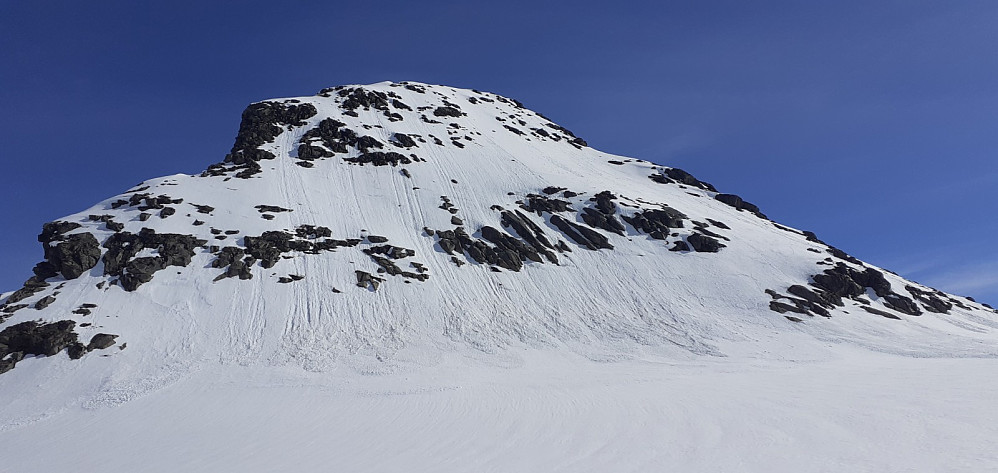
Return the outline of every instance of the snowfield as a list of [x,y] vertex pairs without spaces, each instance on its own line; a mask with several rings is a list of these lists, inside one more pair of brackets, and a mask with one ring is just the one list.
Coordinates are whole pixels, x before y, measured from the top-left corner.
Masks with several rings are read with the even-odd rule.
[[114,406],[65,407],[50,416],[0,433],[3,472],[94,471],[112,466],[121,471],[169,472],[376,471],[592,472],[707,471],[833,472],[978,472],[998,469],[998,406],[992,397],[998,388],[995,359],[938,359],[903,357],[838,346],[819,360],[782,360],[691,357],[637,359],[604,363],[545,351],[523,350],[488,362],[450,357],[434,367],[403,374],[360,375],[342,371],[311,373],[288,367],[217,366],[175,379],[142,396]]
[[[998,471],[998,390],[998,313],[974,301],[934,290],[856,260],[800,230],[780,226],[701,181],[650,162],[606,154],[513,101],[487,93],[414,83],[380,84],[325,90],[317,96],[265,101],[246,111],[232,155],[200,176],[176,175],[151,180],[63,220],[67,225],[44,244],[56,255],[74,240],[83,249],[67,256],[45,256],[58,271],[34,286],[0,296],[0,330],[27,322],[74,321],[73,332],[83,344],[99,333],[118,336],[110,348],[89,347],[80,357],[28,355],[0,377],[0,472],[97,471],[484,471],[506,472],[787,471]],[[72,238],[89,232],[101,246]],[[83,271],[74,278],[72,257]]]

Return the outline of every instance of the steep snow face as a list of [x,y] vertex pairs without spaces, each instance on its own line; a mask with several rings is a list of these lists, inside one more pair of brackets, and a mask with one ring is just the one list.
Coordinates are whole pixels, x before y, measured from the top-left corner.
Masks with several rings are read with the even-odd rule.
[[[512,100],[489,93],[422,84],[386,83],[325,89],[315,96],[264,101],[247,107],[232,153],[200,175],[176,175],[145,181],[135,188],[47,226],[41,236],[45,258],[23,289],[3,295],[0,368],[31,369],[39,381],[18,395],[19,403],[45,403],[44,390],[72,384],[86,403],[117,403],[183,372],[218,363],[293,365],[320,372],[344,365],[363,372],[389,372],[438,363],[445,352],[506,359],[521,348],[566,349],[595,360],[614,360],[656,354],[684,357],[691,354],[814,357],[828,341],[843,341],[880,351],[926,356],[994,356],[998,351],[995,311],[968,299],[938,292],[861,262],[803,232],[769,221],[757,207],[678,170],[594,150],[574,134]],[[795,339],[792,351],[770,349],[769,341]],[[33,361],[31,355],[52,355],[66,348],[69,355]]]

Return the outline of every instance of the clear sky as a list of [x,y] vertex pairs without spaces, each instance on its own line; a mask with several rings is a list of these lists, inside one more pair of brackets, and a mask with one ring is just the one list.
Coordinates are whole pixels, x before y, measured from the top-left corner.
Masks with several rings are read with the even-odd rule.
[[147,178],[176,173],[197,173],[222,158],[231,146],[244,106],[268,98],[311,94],[330,85],[410,80],[486,90],[515,98],[575,132],[597,149],[680,167],[726,191],[742,195],[778,222],[816,232],[820,238],[862,259],[930,285],[997,305],[998,285],[998,1],[726,1],[566,2],[516,1],[461,2],[211,1],[31,1],[0,1],[0,289],[17,289],[42,255],[36,237],[43,223],[84,209]]

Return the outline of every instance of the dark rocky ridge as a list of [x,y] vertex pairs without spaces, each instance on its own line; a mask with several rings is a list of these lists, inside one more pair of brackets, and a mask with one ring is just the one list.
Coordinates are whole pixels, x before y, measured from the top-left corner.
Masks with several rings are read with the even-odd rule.
[[[766,290],[774,299],[770,304],[771,309],[782,314],[788,311],[811,315],[818,314],[826,317],[830,316],[828,310],[837,307],[845,307],[844,299],[850,299],[864,305],[863,310],[890,318],[901,319],[897,315],[866,307],[870,303],[865,297],[869,288],[887,308],[905,315],[918,316],[922,314],[922,307],[932,312],[945,313],[953,306],[928,291],[924,291],[909,285],[905,289],[923,304],[921,308],[913,299],[895,292],[890,283],[879,270],[866,266],[861,270],[840,262],[833,267],[811,277],[810,288],[799,285],[790,286],[787,291],[796,297],[781,296],[774,291]],[[776,299],[788,299],[793,305],[784,304]]]
[[[187,267],[195,253],[195,248],[204,246],[208,241],[198,239],[191,235],[156,233],[154,229],[144,228],[137,234],[118,232],[108,238],[103,245],[107,250],[102,259],[104,266],[104,275],[118,276],[122,287],[127,291],[134,291],[142,284],[150,281],[155,273],[169,266]],[[155,250],[159,255],[135,258],[140,251],[147,248]]]
[[96,334],[87,345],[83,345],[78,339],[78,335],[74,330],[77,323],[71,320],[62,320],[57,322],[47,323],[42,323],[31,321],[24,322],[7,327],[0,331],[0,374],[13,369],[16,364],[27,356],[53,356],[67,348],[70,359],[77,359],[90,351],[108,348],[114,344],[117,335],[103,334]]

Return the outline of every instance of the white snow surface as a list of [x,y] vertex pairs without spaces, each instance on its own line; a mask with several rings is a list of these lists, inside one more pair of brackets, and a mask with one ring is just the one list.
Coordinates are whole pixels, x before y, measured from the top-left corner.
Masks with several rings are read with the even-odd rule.
[[[826,247],[713,199],[714,192],[648,179],[663,167],[532,134],[534,128],[558,133],[545,118],[489,93],[421,84],[425,92],[381,82],[364,89],[395,93],[412,111],[393,110],[405,119],[391,122],[379,109],[357,109],[358,117],[344,115],[337,94],[294,98],[319,110],[304,126],[289,127],[263,148],[275,154],[252,179],[174,175],[142,182],[143,192],[183,199],[174,216],[141,220],[135,207],[110,208],[126,192],[66,218],[103,241],[113,233],[87,215],[111,215],[129,231],[191,234],[219,246],[236,245],[242,236],[309,225],[326,226],[338,240],[376,234],[416,254],[396,263],[410,272],[409,261],[425,264],[430,279],[418,281],[383,274],[363,250],[373,243],[316,254],[294,254],[267,270],[255,264],[252,279],[214,279],[225,270],[210,267],[215,255],[203,248],[187,267],[167,267],[132,293],[110,283],[101,264],[59,288],[56,301],[43,310],[19,309],[0,328],[28,320],[74,320],[82,342],[99,333],[118,334],[117,345],[71,361],[65,354],[25,359],[0,378],[0,471],[263,471],[998,471],[998,403],[998,314],[965,298],[947,314],[926,313],[894,320],[865,312],[849,299],[828,318],[802,315],[798,324],[771,310],[766,288],[782,293],[825,269]],[[709,228],[730,239],[718,253],[668,252],[677,237],[657,241],[627,225],[623,236],[603,231],[615,249],[590,251],[569,240],[544,216],[525,212],[553,241],[564,240],[572,251],[557,253],[559,264],[527,262],[518,273],[473,263],[457,266],[424,229],[454,229],[440,196],[451,200],[470,235],[487,225],[505,230],[493,205],[516,210],[517,202],[551,185],[581,194],[567,199],[579,211],[597,193],[609,189],[624,214],[665,204],[700,222],[710,217],[731,229]],[[418,155],[423,161],[395,167],[347,164],[343,154],[315,161],[312,169],[296,165],[299,139],[327,116],[386,144],[385,150]],[[420,136],[425,140],[407,151],[388,144],[394,132]],[[386,279],[376,291],[356,286],[357,269]],[[460,106],[462,118],[432,116],[444,99]],[[266,221],[254,207],[263,204],[292,209]],[[896,292],[914,283],[884,272]],[[83,303],[97,304],[89,316],[71,313]],[[240,232],[216,241],[212,228]],[[282,285],[277,278],[293,274],[305,278]],[[870,306],[888,310],[871,290]],[[202,215],[189,203],[215,207]],[[51,290],[24,300],[32,305]],[[585,226],[576,213],[562,216]]]

